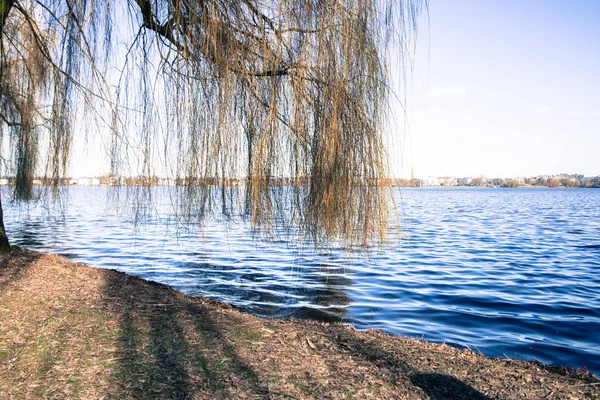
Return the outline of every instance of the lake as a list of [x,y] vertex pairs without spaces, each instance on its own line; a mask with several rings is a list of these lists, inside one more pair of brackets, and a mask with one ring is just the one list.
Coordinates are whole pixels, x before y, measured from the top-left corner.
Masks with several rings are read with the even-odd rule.
[[167,284],[188,294],[206,296],[233,304],[243,310],[259,316],[306,318],[350,323],[361,329],[377,328],[393,334],[420,338],[478,350],[491,357],[507,357],[581,367],[600,373],[600,189],[512,189],[426,188],[396,190],[405,238],[385,251],[363,260],[335,250],[319,255],[280,239],[269,243],[253,241],[246,225],[209,220],[201,233],[170,230],[165,236],[165,225],[174,226],[167,213],[149,218],[134,228],[130,217],[117,214],[108,199],[108,189],[101,187],[70,187],[68,205],[60,213],[41,202],[25,205],[7,201],[7,188],[3,189],[6,227],[12,243],[28,249],[61,254],[73,260],[97,267],[117,269],[143,278]]

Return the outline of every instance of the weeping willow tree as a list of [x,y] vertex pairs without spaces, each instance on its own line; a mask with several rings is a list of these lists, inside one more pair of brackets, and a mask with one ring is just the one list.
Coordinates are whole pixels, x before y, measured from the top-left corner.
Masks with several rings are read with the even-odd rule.
[[[92,124],[105,140],[111,178],[136,177],[135,184],[150,185],[154,175],[176,182],[181,214],[201,220],[219,195],[221,211],[248,216],[254,227],[268,228],[282,212],[299,233],[318,242],[334,238],[351,245],[385,241],[390,209],[390,179],[384,136],[392,72],[401,76],[403,71],[388,71],[389,60],[397,56],[402,66],[416,28],[416,17],[422,5],[420,0],[245,0],[0,0],[0,96],[1,140],[4,156],[1,174],[14,176],[14,197],[21,199],[31,198],[36,176],[49,185],[58,186],[69,170],[74,140]],[[0,245],[9,246],[2,222],[0,210]]]

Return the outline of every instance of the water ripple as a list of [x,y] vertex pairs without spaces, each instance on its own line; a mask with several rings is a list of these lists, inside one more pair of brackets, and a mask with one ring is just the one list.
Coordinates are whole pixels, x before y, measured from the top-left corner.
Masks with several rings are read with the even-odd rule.
[[164,221],[173,227],[172,211],[166,208],[134,229],[129,217],[107,212],[108,191],[104,188],[70,188],[70,204],[62,215],[40,205],[5,204],[5,224],[14,243],[26,248],[62,254],[76,261],[104,268],[116,269],[151,280],[165,283],[192,295],[202,295],[231,303],[249,312],[266,317],[292,317],[351,322],[360,328],[381,328],[388,332],[478,349],[491,356],[506,356],[600,370],[600,248],[600,190],[415,189],[402,191],[403,214],[400,219],[407,238],[389,250],[368,260],[353,258],[335,251],[320,255],[282,239],[266,243],[253,241],[245,224],[207,220],[204,231],[169,233]]

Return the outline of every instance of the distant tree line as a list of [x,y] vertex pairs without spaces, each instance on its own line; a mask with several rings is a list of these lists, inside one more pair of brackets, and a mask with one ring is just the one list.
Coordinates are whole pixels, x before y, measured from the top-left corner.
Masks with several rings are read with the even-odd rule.
[[593,187],[597,188],[600,187],[600,177],[584,178],[584,176],[579,174],[563,174],[556,177],[539,177],[525,178],[523,181],[524,185],[531,186],[546,186],[551,188],[566,187],[570,188],[583,187]]
[[592,177],[585,177],[580,174],[562,174],[557,176],[539,176],[515,179],[511,178],[507,179],[503,178],[487,178],[483,176],[472,178],[437,178],[439,183],[437,184],[418,179],[399,179],[394,182],[394,186],[407,187],[436,186],[441,186],[494,187],[510,188],[525,187],[542,187],[557,188],[561,187],[572,188],[600,188],[600,176]]
[[588,181],[585,185],[585,187],[596,188],[600,188],[600,176],[596,176],[598,177],[594,177]]
[[[453,182],[446,184],[441,182],[438,186],[495,187],[509,188],[526,187],[542,187],[557,188],[561,187],[574,188],[600,188],[600,176],[592,177],[583,177],[583,175],[563,175],[556,177],[550,177],[544,176],[515,179],[475,177],[471,178],[449,179]],[[98,185],[107,186],[160,186],[171,185],[179,186],[186,185],[238,186],[244,183],[244,178],[206,178],[184,179],[180,178],[172,179],[162,178],[155,175],[148,177],[143,176],[131,177],[116,177],[107,175],[91,178],[82,178],[86,180],[95,179]],[[65,177],[55,180],[42,176],[33,179],[34,185],[47,186],[69,186],[82,179]],[[434,186],[421,179],[414,178],[412,179],[381,180],[377,183],[402,187],[411,187]],[[271,186],[289,186],[297,184],[307,186],[311,183],[307,180],[300,181],[289,178],[269,178]],[[0,184],[14,186],[16,182],[14,176],[0,177]]]

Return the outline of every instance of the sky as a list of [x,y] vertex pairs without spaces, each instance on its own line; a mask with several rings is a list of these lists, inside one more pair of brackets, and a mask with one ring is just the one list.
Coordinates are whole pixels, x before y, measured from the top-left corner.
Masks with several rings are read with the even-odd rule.
[[[470,176],[513,177],[566,173],[600,175],[600,0],[430,0],[429,11],[421,15],[411,78],[406,83],[406,125],[397,118],[392,127],[401,138],[393,152],[395,175],[408,179],[413,168],[415,177],[444,176],[466,177]],[[397,115],[403,115],[403,108],[396,102],[392,106]]]
[[[410,178],[412,169],[416,178],[435,176],[506,178],[567,173],[600,176],[600,0],[429,0],[429,8],[421,13],[412,63],[412,74],[406,82],[396,82],[394,88],[403,105],[392,97],[391,108],[395,116],[388,125],[395,134],[390,148],[394,177]],[[105,151],[107,144],[96,139],[76,153],[73,162],[73,176],[93,176],[108,173]]]

